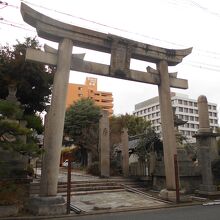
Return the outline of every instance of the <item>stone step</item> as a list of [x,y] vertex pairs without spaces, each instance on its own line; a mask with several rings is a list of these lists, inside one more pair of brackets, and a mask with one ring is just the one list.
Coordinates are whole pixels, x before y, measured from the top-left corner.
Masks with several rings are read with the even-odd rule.
[[[116,182],[116,183],[123,182],[134,182],[138,181],[136,179],[128,178],[122,178],[118,177],[120,178],[115,178],[101,179],[103,178],[97,179],[82,180],[78,180],[74,181],[73,178],[71,182],[72,184],[87,183],[101,183]],[[65,181],[63,182],[59,182],[59,184],[63,184],[67,182]]]
[[[72,181],[71,186],[74,187],[79,187],[86,186],[90,187],[94,186],[98,186],[107,185],[105,186],[117,185],[117,183],[113,182],[108,182],[104,183],[100,182],[94,182],[90,183],[92,182],[73,183]],[[67,185],[66,181],[65,183],[59,184],[58,183],[58,187],[65,187]]]
[[[86,188],[88,187],[82,187],[79,189],[75,189],[71,188],[71,193],[79,195],[95,193],[102,192],[109,192],[122,191],[126,189],[122,186],[109,187],[101,186],[103,187],[98,186],[100,187]],[[58,193],[66,194],[67,190],[67,188],[58,188]],[[38,189],[32,190],[30,190],[30,194],[33,195],[38,194],[39,192],[39,187]],[[142,191],[146,191],[146,189],[142,187],[135,185],[132,186],[132,187]]]
[[[79,184],[75,183],[77,184],[72,183],[71,186],[73,188],[86,187],[90,187],[105,186],[117,186],[122,184],[131,185],[141,185],[146,186],[144,185],[148,186],[147,185],[142,183],[143,182],[122,182],[118,183],[114,182],[110,182],[106,183],[81,183]],[[59,188],[66,187],[67,185],[67,183],[62,183],[64,184],[59,184],[58,186]]]
[[[103,186],[97,186],[87,187],[89,186],[82,187],[72,188],[71,186],[71,190],[72,192],[75,191],[94,191],[105,190],[118,189],[123,188],[123,187],[119,185],[111,186],[107,186],[101,185]],[[64,192],[67,191],[67,187],[62,187],[64,188],[58,188],[58,192],[62,192],[60,191]]]
[[[122,182],[120,183],[110,182],[108,183],[104,183],[106,184],[100,183],[85,183],[75,184],[71,184],[71,188],[77,190],[81,191],[79,190],[86,188],[90,189],[92,188],[97,189],[95,188],[106,187],[113,188],[118,187],[122,184],[124,184],[132,187],[139,186],[145,187],[148,185],[146,185],[141,182],[125,182],[127,183]],[[30,190],[39,190],[40,186],[39,183],[35,183],[30,185]],[[67,187],[67,183],[63,183],[58,185],[58,189],[66,189]]]
[[[105,190],[85,191],[77,191],[71,192],[71,195],[83,195],[94,194],[98,193],[111,192],[117,192],[128,191],[124,188],[119,188],[121,189],[115,189]],[[136,187],[138,188],[134,188],[136,189],[143,192],[147,192],[147,190],[142,188]],[[66,192],[59,192],[59,195],[61,195],[65,196],[66,194]]]
[[[84,194],[92,192],[108,191],[119,190],[123,190],[124,186],[122,185],[127,185],[127,186],[144,190],[147,188],[147,181],[137,181],[133,179],[127,178],[127,179],[118,177],[120,178],[99,179],[94,180],[78,181],[72,181],[71,184],[71,192],[78,193],[80,194],[81,192]],[[30,188],[30,194],[38,194],[39,192],[40,184],[38,183],[31,183]],[[58,185],[58,193],[66,193],[67,189],[67,183],[65,182],[59,182]]]
[[[71,195],[83,195],[94,194],[98,193],[113,192],[118,192],[127,191],[123,188],[119,189],[115,189],[107,190],[100,190],[96,191],[98,190],[92,191],[81,191],[71,192]],[[62,196],[66,195],[66,192],[62,192],[64,193],[59,193],[59,195],[64,195]]]

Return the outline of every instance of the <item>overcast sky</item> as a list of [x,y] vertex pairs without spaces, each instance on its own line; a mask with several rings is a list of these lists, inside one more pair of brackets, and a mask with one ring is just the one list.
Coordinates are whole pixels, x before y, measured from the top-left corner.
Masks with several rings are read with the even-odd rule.
[[[220,2],[216,0],[134,0],[64,0],[60,1],[52,0],[29,0],[27,1],[22,1],[31,7],[55,19],[68,23],[106,33],[114,34],[145,43],[172,49],[186,48],[193,47],[192,54],[184,58],[183,62],[169,71],[178,71],[178,77],[188,79],[189,89],[185,90],[172,89],[172,91],[189,95],[190,98],[197,99],[202,94],[207,96],[209,102],[213,102],[218,104],[218,111],[220,106],[220,33],[219,29],[220,25]],[[84,83],[86,76],[92,76],[98,78],[98,90],[112,92],[114,97],[114,114],[132,113],[134,109],[134,105],[137,103],[158,95],[157,86],[91,75],[85,73],[71,72],[70,77],[70,83]],[[20,13],[20,0],[4,0],[8,3],[8,7],[0,4],[0,44],[12,44],[16,43],[16,39],[23,41],[24,37],[35,36],[37,35],[36,31],[22,20]],[[109,64],[109,55],[78,48],[74,48],[73,53],[86,52],[85,60]],[[131,68],[144,71],[149,64],[145,62],[138,62],[132,61]],[[54,47],[58,45],[40,38],[39,39],[42,44],[46,43]]]

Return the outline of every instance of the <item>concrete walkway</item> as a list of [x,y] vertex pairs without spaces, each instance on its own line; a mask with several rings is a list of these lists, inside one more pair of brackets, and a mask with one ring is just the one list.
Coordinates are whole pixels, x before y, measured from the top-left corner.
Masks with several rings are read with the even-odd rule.
[[[134,209],[137,208],[151,208],[164,207],[168,206],[168,202],[158,201],[158,199],[145,195],[141,195],[133,192],[129,192],[124,190],[125,191],[109,192],[98,192],[93,194],[79,195],[75,195],[71,197],[71,204],[72,204],[87,213],[88,212],[100,210],[112,210],[130,208]],[[82,171],[73,171],[71,177],[72,181],[79,181],[83,180],[86,181],[90,181],[101,179],[98,177],[89,175]],[[59,178],[60,181],[64,181],[67,179],[66,174],[66,169],[61,168]]]
[[70,199],[72,204],[86,212],[89,212],[99,210],[109,210],[124,209],[133,208],[131,209],[140,208],[153,208],[164,207],[168,206],[168,203],[156,200],[152,198],[134,193],[126,191],[123,191],[119,192],[108,192],[100,193],[78,196],[74,196]]
[[[124,209],[153,208],[165,207],[170,204],[165,201],[160,201],[157,199],[149,196],[127,191],[125,189],[121,191],[113,192],[99,192],[91,194],[79,195],[71,195],[71,204],[72,204],[86,213],[95,211],[100,210],[119,210]],[[83,171],[79,170],[73,170],[71,176],[71,182],[78,181],[91,181],[98,180],[101,178],[87,174]],[[59,175],[59,182],[67,182],[67,168],[61,167]],[[38,170],[38,177],[40,174],[40,170]]]

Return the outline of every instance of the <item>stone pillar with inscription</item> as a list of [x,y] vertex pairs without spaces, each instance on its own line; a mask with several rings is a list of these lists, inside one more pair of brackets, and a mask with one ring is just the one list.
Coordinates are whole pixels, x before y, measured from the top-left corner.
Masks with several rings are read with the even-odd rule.
[[122,152],[122,168],[123,176],[128,177],[129,175],[129,156],[128,139],[128,130],[127,128],[123,128],[122,132],[121,133],[121,138],[122,150],[121,148]]
[[110,145],[109,126],[109,121],[108,112],[104,110],[103,109],[101,113],[102,115],[101,119],[100,117],[99,128],[99,160],[100,172],[100,176],[103,177],[108,178],[110,175]]

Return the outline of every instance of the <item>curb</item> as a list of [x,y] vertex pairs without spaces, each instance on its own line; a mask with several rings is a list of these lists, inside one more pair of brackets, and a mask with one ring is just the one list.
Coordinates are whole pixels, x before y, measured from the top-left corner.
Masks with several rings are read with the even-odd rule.
[[80,217],[94,215],[110,214],[115,213],[129,212],[144,211],[151,211],[161,209],[167,209],[183,207],[194,206],[198,205],[202,205],[202,203],[200,202],[194,202],[192,203],[187,203],[173,204],[171,205],[169,204],[165,206],[159,207],[158,206],[154,207],[146,208],[148,207],[132,208],[113,209],[103,210],[93,211],[85,213],[77,214],[62,215],[50,216],[27,216],[9,217],[5,217],[1,218],[0,216],[0,220],[44,220],[48,219],[66,220],[71,219],[76,217]]

